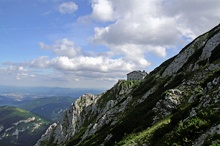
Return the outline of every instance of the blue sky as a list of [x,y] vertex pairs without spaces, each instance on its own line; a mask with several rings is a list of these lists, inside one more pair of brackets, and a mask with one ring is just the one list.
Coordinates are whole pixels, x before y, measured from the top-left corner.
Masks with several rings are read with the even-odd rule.
[[133,70],[145,70],[149,72],[167,59],[175,55],[188,43],[201,34],[209,30],[220,22],[220,1],[218,0],[147,0],[61,0],[0,0],[0,84],[12,86],[54,86],[63,87],[108,88],[117,82],[118,79],[125,79],[127,73]]

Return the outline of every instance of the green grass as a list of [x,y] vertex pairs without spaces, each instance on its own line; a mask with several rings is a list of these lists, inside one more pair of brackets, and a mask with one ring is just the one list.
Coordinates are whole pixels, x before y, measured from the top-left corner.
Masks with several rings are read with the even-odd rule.
[[135,143],[140,145],[148,142],[148,141],[152,135],[155,130],[156,130],[163,125],[170,123],[170,117],[168,117],[156,123],[151,127],[141,132],[137,133],[133,133],[127,136],[121,141],[117,144],[115,145],[118,146],[129,146],[129,145],[131,146],[135,144]]
[[[29,146],[34,145],[41,136],[45,131],[46,130],[49,123],[45,120],[23,109],[18,108],[10,106],[4,106],[0,107],[0,116],[1,114],[0,121],[0,125],[5,128],[1,130],[0,135],[1,138],[0,145],[13,145],[20,146],[24,145]],[[19,130],[19,135],[18,133],[17,137],[12,134],[16,131],[14,130]],[[35,117],[35,119],[28,122],[26,120],[33,117]],[[40,125],[41,126],[36,129],[35,129],[36,124]],[[5,130],[9,128],[12,130],[7,131]]]
[[35,117],[38,121],[41,120],[44,124],[48,124],[48,121],[45,120],[23,109],[10,106],[4,106],[0,107],[0,113],[1,117],[0,120],[0,124],[4,125],[4,124],[8,125],[12,124],[10,122],[14,123],[15,122],[19,121],[20,120],[26,119],[31,117]]
[[0,107],[0,112],[1,116],[0,120],[1,124],[2,122],[6,122],[7,124],[7,120],[13,118],[15,121],[23,118],[29,117],[31,114],[31,113],[22,109],[9,106],[2,106],[4,107]]

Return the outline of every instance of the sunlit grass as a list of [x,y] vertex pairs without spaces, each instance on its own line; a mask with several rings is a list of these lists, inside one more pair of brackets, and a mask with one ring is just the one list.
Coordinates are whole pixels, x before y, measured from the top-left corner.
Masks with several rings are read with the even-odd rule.
[[168,117],[156,123],[151,127],[141,132],[137,133],[133,133],[125,137],[122,141],[117,144],[118,146],[120,145],[127,146],[131,146],[135,144],[143,144],[147,142],[148,142],[148,141],[152,135],[155,130],[156,130],[163,125],[170,123],[170,117]]

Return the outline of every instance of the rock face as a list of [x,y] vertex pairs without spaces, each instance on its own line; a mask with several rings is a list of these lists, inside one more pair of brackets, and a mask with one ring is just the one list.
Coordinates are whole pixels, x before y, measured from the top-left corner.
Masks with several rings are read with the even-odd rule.
[[[101,95],[96,96],[91,94],[86,94],[82,96],[73,103],[68,110],[64,112],[63,116],[60,122],[52,124],[36,145],[45,145],[51,143],[55,143],[58,145],[62,145],[66,143],[72,139],[72,138],[80,133],[80,139],[83,140],[92,135],[104,126],[104,125],[117,123],[117,117],[114,122],[114,114],[116,113],[123,112],[130,98],[128,95],[130,93],[128,92],[135,84],[131,81],[125,82],[120,80],[112,89],[107,91]],[[122,101],[123,101],[120,106],[115,106]]]
[[66,142],[72,138],[80,129],[84,123],[88,120],[90,120],[86,118],[90,118],[90,115],[95,114],[92,112],[96,112],[96,102],[98,98],[98,96],[96,96],[89,94],[87,94],[82,96],[73,103],[68,110],[65,111],[60,122],[59,123],[55,123],[50,126],[46,132],[42,137],[41,140],[39,140],[37,145],[38,145],[42,142],[41,141],[45,141],[49,139],[51,141],[50,139],[53,139],[53,142],[60,145]]
[[187,46],[176,56],[166,61],[153,71],[141,82],[127,81],[120,81],[111,89],[100,95],[95,95],[87,94],[82,96],[73,103],[68,110],[65,111],[60,122],[52,124],[37,143],[36,146],[45,146],[50,145],[67,146],[78,145],[82,146],[93,145],[171,145],[208,145],[220,143],[220,133],[219,129],[220,121],[220,46],[220,26],[216,26],[215,28],[200,36]]

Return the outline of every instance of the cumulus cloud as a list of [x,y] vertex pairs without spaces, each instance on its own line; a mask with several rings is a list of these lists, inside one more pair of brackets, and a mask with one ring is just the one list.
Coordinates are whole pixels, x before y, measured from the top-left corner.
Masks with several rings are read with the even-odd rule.
[[74,42],[69,40],[65,38],[64,39],[56,41],[54,44],[50,45],[44,44],[46,43],[40,42],[39,44],[42,50],[43,49],[50,50],[54,52],[54,53],[59,55],[64,56],[70,57],[70,58],[81,54],[81,48],[79,47],[75,47]]
[[[217,0],[194,0],[196,1],[184,0],[180,1],[176,0],[171,0],[164,2],[163,11],[166,15],[172,18],[175,17],[178,24],[176,27],[177,27],[181,30],[183,29],[182,33],[186,35],[190,35],[190,32],[193,37],[197,36],[206,31],[207,31],[219,23],[220,13],[219,6],[220,8],[220,2]],[[188,30],[186,31],[183,30]]]
[[132,62],[127,62],[124,60],[120,58],[121,59],[115,59],[107,58],[99,56],[95,57],[85,56],[80,56],[72,58],[69,58],[65,56],[61,56],[51,59],[51,60],[46,57],[40,57],[31,61],[30,65],[31,67],[46,68],[52,68],[65,71],[83,71],[102,72],[109,72],[120,71],[120,72],[132,70],[135,66],[136,65]]
[[48,67],[49,63],[48,58],[47,56],[39,56],[41,57],[32,60],[29,64],[30,67],[44,68]]
[[26,71],[24,66],[16,65],[9,65],[7,69],[8,72],[19,71]]
[[78,5],[73,2],[65,2],[67,3],[63,3],[59,5],[58,10],[60,13],[65,14],[72,14],[73,13],[78,9]]
[[24,79],[28,77],[35,77],[35,75],[29,72],[25,67],[26,66],[22,66],[18,64],[13,64],[9,65],[4,71],[3,69],[4,73],[5,73],[11,76],[13,80],[14,77],[16,79],[14,80],[19,80]]
[[114,12],[111,1],[109,0],[92,0],[91,5],[92,3],[92,12],[91,17],[94,19],[102,21],[109,21],[113,20],[113,10]]
[[[112,0],[109,5],[113,10],[111,16],[111,20],[116,20],[105,27],[98,27],[94,28],[94,35],[91,39],[92,42],[98,44],[106,46],[111,49],[111,51],[117,54],[122,53],[120,54],[124,55],[126,60],[129,60],[146,67],[151,64],[145,56],[147,53],[152,53],[161,57],[166,57],[166,48],[179,43],[180,37],[178,28],[174,27],[176,25],[176,21],[170,17],[166,16],[161,17],[162,11],[161,4],[159,0],[152,0],[148,1],[142,0],[137,1],[129,0],[125,2],[121,0]],[[96,1],[96,5],[98,5],[98,1]],[[102,14],[100,11],[100,15]]]
[[[187,43],[189,38],[191,40],[200,34],[206,31],[219,23],[220,15],[220,4],[218,0],[209,1],[205,0],[194,0],[196,1],[184,0],[181,1],[177,0],[137,0],[139,1],[129,0],[125,1],[121,0],[106,0],[105,7],[108,7],[111,11],[110,19],[104,19],[110,23],[105,26],[94,28],[94,34],[91,38],[92,42],[97,44],[106,46],[116,53],[121,51],[126,57],[131,57],[131,52],[135,52],[130,59],[138,58],[147,62],[147,58],[143,58],[145,53],[152,53],[160,57],[165,57],[167,48],[175,48],[176,45],[183,46]],[[95,0],[97,1],[92,1],[92,16],[94,12],[101,22],[102,11],[96,11],[95,5],[102,5],[101,1]]]
[[[126,73],[137,68],[140,69],[145,69],[150,63],[144,59],[138,58],[133,57],[137,55],[142,55],[140,51],[138,51],[135,53],[129,52],[125,46],[123,51],[119,52],[119,54],[124,54],[124,52],[128,52],[128,56],[122,57],[115,57],[107,53],[102,54],[94,52],[88,52],[79,47],[75,47],[74,42],[68,39],[63,39],[55,41],[53,44],[48,45],[42,42],[39,45],[41,49],[49,50],[56,55],[52,57],[46,56],[41,56],[32,60],[29,62],[24,63],[26,67],[32,68],[47,69],[60,72],[66,74],[62,76],[67,79],[72,77],[76,81],[86,80],[90,79],[106,81],[115,81],[121,78],[126,78]],[[55,76],[58,78],[60,76]]]

